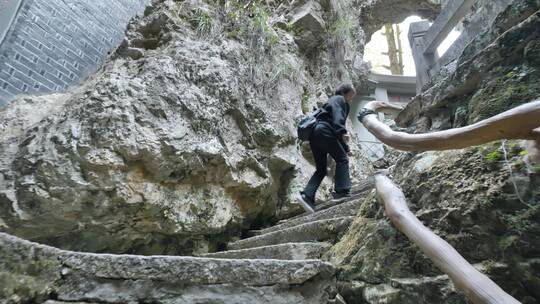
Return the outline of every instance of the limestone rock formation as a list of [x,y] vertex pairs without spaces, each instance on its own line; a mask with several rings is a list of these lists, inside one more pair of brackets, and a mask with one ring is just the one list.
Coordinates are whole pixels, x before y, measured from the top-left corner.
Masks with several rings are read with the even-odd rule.
[[[423,223],[447,241],[470,262],[483,271],[505,290],[524,303],[536,303],[540,302],[538,260],[539,236],[540,167],[527,161],[526,143],[519,141],[504,141],[455,151],[415,153],[402,153],[389,149],[386,162],[395,165],[391,170],[393,178],[403,189],[411,208]],[[398,123],[412,132],[425,132],[462,126],[487,118],[520,104],[537,99],[540,95],[537,85],[538,71],[537,56],[533,56],[539,43],[538,20],[539,2],[515,0],[497,17],[493,27],[486,29],[471,42],[457,61],[457,68],[414,99],[398,117]],[[383,211],[374,194],[366,198],[350,230],[324,257],[341,268],[338,278],[340,292],[349,303],[467,303],[464,297],[439,270],[386,219]]]
[[[534,299],[538,297],[533,286],[538,286],[536,263],[540,241],[539,237],[538,204],[540,197],[540,170],[530,175],[524,162],[523,145],[518,142],[504,143],[504,150],[500,143],[456,151],[422,153],[417,155],[403,154],[397,158],[394,174],[397,183],[402,186],[411,208],[423,223],[446,240],[471,263],[475,264],[496,281],[502,288],[521,299]],[[339,277],[342,294],[348,295],[348,299],[373,294],[374,298],[386,299],[390,303],[415,303],[421,298],[424,303],[466,303],[449,281],[420,251],[385,218],[374,193],[365,199],[349,232],[326,255],[327,259],[342,268]],[[437,286],[431,295],[429,286]],[[375,299],[367,303],[379,303]]]
[[[439,6],[428,0],[232,1],[154,1],[141,17],[132,21],[122,44],[96,75],[64,95],[22,97],[0,111],[0,230],[15,236],[0,233],[0,303],[9,303],[265,303],[467,303],[463,294],[386,219],[369,181],[355,191],[352,199],[339,205],[322,203],[315,214],[294,216],[299,212],[290,199],[313,170],[295,142],[295,121],[303,113],[326,100],[336,82],[351,81],[362,91],[368,71],[362,59],[364,45],[376,28],[414,13],[427,17],[435,16]],[[389,149],[384,163],[392,164],[393,179],[402,186],[413,211],[428,226],[454,246],[465,257],[523,303],[540,303],[539,167],[527,162],[523,142],[507,141],[455,151],[416,153],[402,153]],[[419,95],[397,119],[401,126],[420,132],[465,125],[538,97],[538,0],[517,0],[496,18],[496,26],[486,30],[469,45],[449,75],[442,75],[433,87]],[[353,162],[353,176],[365,181],[365,168]],[[183,257],[162,255],[196,255],[201,257]]]
[[[246,4],[240,1],[153,1],[142,16],[129,25],[125,41],[99,72],[82,85],[63,96],[26,97],[15,101],[0,112],[2,123],[0,182],[0,225],[2,230],[24,238],[68,249],[96,252],[159,254],[190,254],[213,250],[244,228],[269,222],[283,213],[299,210],[290,206],[290,197],[305,181],[312,169],[296,148],[295,122],[305,109],[323,101],[339,81],[351,81],[359,85],[365,80],[367,71],[361,61],[365,35],[357,17],[380,4],[376,1],[359,4],[353,1],[303,1],[290,5],[256,2]],[[317,40],[320,47],[307,53],[301,42],[304,32],[276,26],[285,19],[294,26],[300,24],[310,30],[310,40]],[[345,42],[361,36],[361,42],[345,46],[326,42],[337,34],[344,36]],[[425,7],[424,1],[405,1],[409,13]],[[348,20],[338,32],[329,32],[336,20]],[[335,47],[346,48],[348,55],[341,58]],[[353,164],[353,176],[362,177],[357,165]],[[312,11],[296,18],[307,4]],[[45,111],[38,113],[26,109],[37,106]],[[308,15],[317,20],[316,24],[305,21]]]
[[297,12],[294,13],[289,23],[295,32],[295,40],[302,51],[308,53],[318,47],[324,42],[320,39],[324,38],[322,34],[326,29],[326,23],[322,17],[322,8],[318,2],[314,1],[309,1],[299,8]]

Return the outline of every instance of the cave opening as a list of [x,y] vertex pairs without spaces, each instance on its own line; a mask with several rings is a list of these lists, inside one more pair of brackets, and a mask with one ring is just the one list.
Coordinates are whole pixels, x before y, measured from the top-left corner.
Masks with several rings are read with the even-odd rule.
[[[366,44],[364,54],[364,61],[370,63],[371,67],[371,72],[375,74],[390,75],[416,76],[415,65],[412,52],[409,41],[408,34],[411,23],[423,21],[429,21],[416,15],[412,15],[397,23],[390,23],[384,24],[381,28],[371,35],[369,42]],[[437,49],[438,56],[442,57],[459,37],[464,26],[460,23],[454,27],[442,42]]]

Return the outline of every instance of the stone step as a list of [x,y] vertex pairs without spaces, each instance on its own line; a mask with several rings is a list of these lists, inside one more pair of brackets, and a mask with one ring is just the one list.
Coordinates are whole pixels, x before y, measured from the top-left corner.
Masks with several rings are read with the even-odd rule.
[[318,205],[316,205],[316,211],[327,209],[340,204],[351,201],[356,199],[361,198],[366,195],[366,193],[374,188],[374,184],[372,183],[367,183],[369,184],[365,184],[362,188],[358,187],[355,191],[351,190],[351,197],[346,199],[342,201],[329,200]]
[[356,199],[374,188],[374,177],[369,177],[362,181],[353,185],[350,192],[351,193],[351,197],[343,201],[336,201],[331,199],[320,203],[316,206],[316,210],[321,210],[326,209],[345,202]]
[[32,294],[45,300],[53,293],[58,302],[76,302],[115,303],[167,302],[183,304],[196,303],[329,303],[336,295],[335,269],[331,264],[317,260],[224,259],[169,256],[150,256],[98,254],[67,251],[26,241],[0,232],[0,273],[4,274],[5,282],[10,282],[9,286],[1,290],[2,296],[17,296],[17,290],[28,288],[27,283],[32,282]]
[[351,190],[351,194],[355,194],[359,193],[364,192],[373,188],[374,186],[375,181],[373,176],[371,176],[367,178],[356,184],[352,185]]
[[[335,206],[349,202],[355,200],[363,198],[366,194],[374,188],[374,183],[372,179],[368,179],[361,184],[358,184],[352,188],[351,193],[351,197],[346,199],[342,201],[337,202],[333,200],[329,200],[324,202],[322,202],[316,205],[316,213],[323,210],[331,208]],[[303,212],[303,213],[287,218],[281,220],[275,225],[279,225],[289,221],[309,215],[309,213]]]
[[358,209],[363,202],[362,197],[336,205],[327,209],[320,210],[313,213],[306,213],[300,216],[289,219],[284,221],[280,221],[277,225],[267,228],[259,230],[253,230],[248,233],[251,235],[260,235],[296,226],[315,221],[348,216],[353,216],[357,214]]
[[[278,220],[279,218],[278,224],[293,218],[304,216],[306,213],[303,209],[300,204],[294,201],[288,208],[281,210],[277,216]],[[368,177],[362,181],[353,185],[351,189],[351,194],[356,197],[357,194],[364,193],[369,190],[373,189],[374,185],[374,181],[373,177]],[[321,210],[326,209],[339,204],[343,202],[337,202],[330,200],[328,201],[317,199],[316,204],[316,209]]]
[[328,241],[335,242],[341,234],[342,232],[346,230],[354,218],[353,216],[347,216],[338,218],[315,221],[261,235],[248,238],[234,242],[228,244],[228,250],[235,250],[273,245],[293,242]]
[[268,259],[291,260],[298,260],[319,259],[325,251],[331,247],[331,244],[323,242],[310,242],[304,243],[289,243],[251,248],[238,250],[234,250],[212,253],[201,255],[201,257],[214,258],[239,259]]

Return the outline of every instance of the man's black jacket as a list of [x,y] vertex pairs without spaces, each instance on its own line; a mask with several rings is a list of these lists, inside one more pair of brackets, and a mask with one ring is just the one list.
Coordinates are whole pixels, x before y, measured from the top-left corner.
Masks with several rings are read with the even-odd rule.
[[339,95],[331,97],[327,103],[322,106],[324,110],[318,117],[319,121],[323,122],[332,129],[336,137],[343,146],[348,153],[350,150],[348,145],[343,139],[343,135],[347,133],[346,126],[346,120],[348,116],[350,109],[350,105],[346,101],[344,97]]

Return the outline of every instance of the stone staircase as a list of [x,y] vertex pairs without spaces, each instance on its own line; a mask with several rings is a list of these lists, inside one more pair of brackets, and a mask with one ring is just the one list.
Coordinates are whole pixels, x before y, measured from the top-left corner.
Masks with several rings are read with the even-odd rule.
[[[298,215],[279,222],[274,226],[251,232],[251,237],[229,243],[226,251],[206,254],[198,257],[153,256],[98,254],[67,251],[31,242],[0,232],[0,285],[5,284],[0,290],[0,299],[16,295],[21,302],[46,303],[84,302],[89,303],[145,303],[149,302],[198,304],[207,303],[341,303],[337,292],[336,269],[329,263],[319,259],[334,244],[348,228],[361,203],[360,199],[373,185],[369,180],[354,187],[352,198],[340,203],[330,201],[319,205],[315,213]],[[29,299],[16,293],[21,288],[14,282],[21,282],[30,293]]]
[[315,213],[310,214],[305,213],[280,221],[276,225],[259,230],[253,230],[248,233],[250,237],[229,243],[226,251],[206,254],[202,257],[241,259],[250,259],[254,258],[261,259],[296,260],[319,259],[325,251],[340,239],[352,222],[362,202],[361,198],[373,187],[373,181],[369,179],[353,187],[351,198],[341,202],[328,201],[318,205]]

